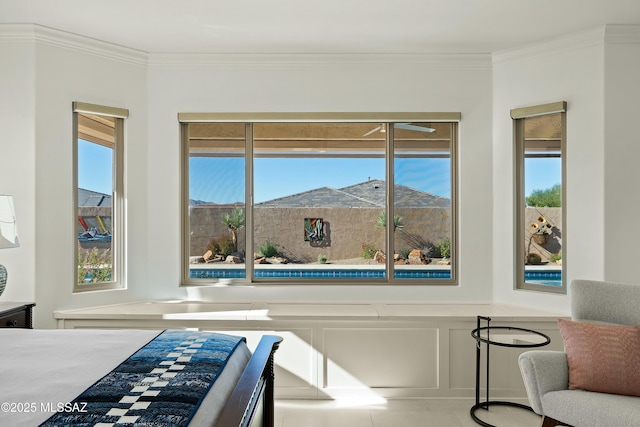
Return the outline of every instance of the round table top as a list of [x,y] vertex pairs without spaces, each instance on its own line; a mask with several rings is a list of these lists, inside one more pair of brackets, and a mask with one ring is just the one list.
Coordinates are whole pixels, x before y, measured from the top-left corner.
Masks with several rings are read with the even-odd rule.
[[478,341],[492,345],[496,345],[508,347],[516,347],[527,348],[544,346],[550,343],[550,338],[546,335],[540,332],[534,330],[515,327],[503,326],[489,326],[474,329],[471,332],[472,337]]

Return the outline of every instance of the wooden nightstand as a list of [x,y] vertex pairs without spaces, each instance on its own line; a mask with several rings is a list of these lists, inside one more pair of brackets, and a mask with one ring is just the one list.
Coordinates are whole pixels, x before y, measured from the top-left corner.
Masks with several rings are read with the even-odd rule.
[[33,328],[32,317],[32,310],[36,303],[0,302],[0,328],[24,328],[31,329]]

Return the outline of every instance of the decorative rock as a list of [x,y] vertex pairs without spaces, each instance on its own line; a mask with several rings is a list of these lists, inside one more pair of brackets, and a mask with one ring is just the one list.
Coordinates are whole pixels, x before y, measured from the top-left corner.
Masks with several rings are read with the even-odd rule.
[[449,259],[443,259],[439,261],[438,260],[437,265],[451,265],[451,260]]
[[267,262],[271,264],[287,264],[288,262],[289,261],[285,258],[281,257],[269,257],[268,259],[267,257]]
[[213,254],[211,250],[207,250],[203,256],[201,257],[205,260],[203,261],[207,261],[212,258]]
[[427,263],[425,259],[426,258],[422,252],[418,249],[414,249],[409,253],[408,258],[408,263],[412,265],[418,265],[425,264]]
[[398,260],[397,258],[394,262],[395,265],[402,265],[406,264],[406,261],[404,259],[400,258]]
[[189,263],[192,264],[204,263],[205,261],[203,257],[197,256],[193,256],[189,257]]
[[239,257],[232,255],[228,255],[225,261],[227,263],[236,263],[234,264],[242,263],[242,259]]
[[265,257],[261,257],[254,259],[254,264],[266,264],[267,262]]
[[377,251],[374,256],[374,260],[378,263],[383,264],[386,262],[386,255],[381,251]]

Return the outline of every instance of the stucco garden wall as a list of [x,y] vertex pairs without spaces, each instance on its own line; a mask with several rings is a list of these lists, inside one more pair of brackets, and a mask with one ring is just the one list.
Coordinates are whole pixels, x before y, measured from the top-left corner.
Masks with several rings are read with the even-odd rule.
[[[553,254],[557,254],[561,251],[562,245],[562,212],[561,208],[548,208],[532,207],[525,210],[525,254],[530,253],[536,253],[540,255],[543,262],[548,262]],[[550,232],[547,242],[543,244],[537,244],[532,238],[532,234],[537,230],[530,225],[533,224],[541,224],[538,220],[540,216],[544,216],[548,228]]]
[[[254,209],[254,252],[267,241],[276,245],[280,253],[292,261],[308,263],[317,261],[318,255],[325,255],[329,261],[361,257],[363,250],[363,244],[374,245],[379,249],[383,249],[385,239],[384,230],[377,226],[381,209],[371,208],[258,208]],[[415,249],[427,250],[430,246],[449,236],[450,224],[450,210],[446,208],[417,208],[401,210],[397,213],[402,216],[403,228],[396,231],[396,247],[399,251]],[[228,212],[231,207],[208,206],[192,206],[190,215],[191,233],[190,256],[199,256],[205,253],[208,242],[213,238],[228,235],[229,231],[221,220],[223,213]],[[304,241],[304,218],[322,218],[324,223],[324,240],[320,242]],[[244,247],[246,230],[242,229],[238,237],[239,248]]]
[[[107,231],[112,232],[112,208],[109,206],[87,206],[78,208],[78,216],[83,218],[86,224],[90,228],[94,228],[101,232],[101,228],[98,222],[97,217],[99,216]],[[84,229],[78,220],[77,227],[78,234],[82,233]]]

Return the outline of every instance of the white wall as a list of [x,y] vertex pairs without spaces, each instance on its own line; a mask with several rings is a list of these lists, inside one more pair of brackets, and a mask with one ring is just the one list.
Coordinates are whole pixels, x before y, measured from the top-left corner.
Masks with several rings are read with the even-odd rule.
[[637,269],[638,255],[638,245],[640,241],[640,225],[638,221],[640,209],[640,200],[637,196],[640,184],[640,138],[638,130],[638,100],[640,100],[640,86],[638,79],[640,72],[640,27],[622,26],[607,29],[606,42],[604,78],[605,92],[605,127],[604,131],[605,149],[604,155],[605,179],[604,227],[605,237],[604,246],[605,278],[612,281],[640,283]]
[[494,55],[493,74],[493,143],[494,247],[493,254],[494,276],[493,298],[495,302],[543,308],[569,312],[569,300],[567,296],[514,290],[514,176],[513,127],[509,112],[514,108],[567,100],[566,196],[565,206],[567,218],[563,230],[563,258],[567,280],[579,278],[604,279],[604,205],[605,201],[604,126],[603,114],[604,96],[603,74],[604,66],[604,27],[592,31],[568,36],[563,38]]
[[30,34],[32,29],[19,26],[4,26],[0,34],[0,194],[9,194],[14,196],[18,233],[21,247],[13,249],[0,250],[0,264],[5,265],[8,271],[7,287],[0,301],[31,301],[35,299],[36,266],[35,249],[36,196],[35,167],[35,64],[36,60],[35,45]]
[[265,286],[253,288],[212,288],[210,295],[217,300],[310,300],[333,301],[357,300],[380,301],[487,301],[491,299],[491,252],[486,250],[492,239],[491,227],[477,225],[491,216],[491,71],[488,56],[345,55],[333,56],[278,55],[274,56],[228,55],[195,56],[181,55],[151,55],[149,74],[149,180],[149,223],[149,283],[153,284],[153,296],[162,298],[183,297],[187,292],[177,287],[180,278],[179,179],[179,139],[178,112],[195,112],[400,111],[458,111],[462,113],[460,128],[460,230],[461,242],[459,287],[389,286]]
[[[568,312],[568,297],[513,290],[513,145],[510,108],[567,100],[567,212],[565,261],[568,279],[581,278],[634,281],[633,256],[640,232],[633,215],[640,203],[631,197],[640,178],[634,161],[639,147],[634,131],[634,102],[640,94],[635,79],[640,65],[636,33],[630,32],[635,44],[622,44],[615,34],[605,41],[605,28],[493,55],[460,55],[150,55],[28,25],[0,26],[0,115],[2,158],[0,193],[14,194],[22,247],[3,251],[0,260],[9,268],[9,286],[1,300],[37,300],[36,326],[53,326],[51,310],[151,298],[186,297],[186,289],[178,287],[180,275],[180,189],[178,112],[328,111],[461,111],[459,162],[460,287],[385,286],[269,286],[253,288],[212,288],[210,296],[218,300],[414,301],[490,301]],[[71,103],[75,100],[130,109],[127,125],[128,290],[72,294],[74,229],[71,187]]]
[[[54,327],[52,310],[121,302],[145,297],[147,288],[146,272],[147,162],[146,70],[144,62],[136,60],[135,52],[121,51],[110,46],[73,37],[36,28],[38,40],[36,50],[35,83],[36,90],[35,127],[36,142],[35,159],[27,159],[35,164],[35,223],[36,245],[25,255],[35,262],[36,281],[35,292],[35,324],[39,327]],[[130,109],[130,116],[126,122],[125,156],[126,160],[128,220],[128,290],[72,294],[73,285],[74,247],[77,243],[75,217],[72,198],[73,163],[72,158],[72,101],[78,101]],[[89,48],[87,53],[80,46]]]

